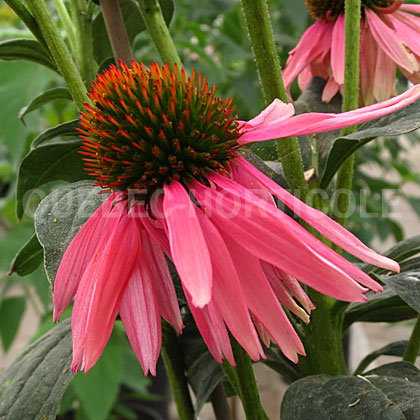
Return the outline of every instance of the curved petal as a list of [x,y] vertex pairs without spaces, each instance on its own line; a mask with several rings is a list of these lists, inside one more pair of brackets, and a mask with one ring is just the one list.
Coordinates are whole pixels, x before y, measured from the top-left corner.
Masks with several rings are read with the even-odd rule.
[[391,97],[396,94],[395,84],[396,68],[396,64],[379,48],[377,57],[373,90],[374,96],[377,101],[383,101]]
[[84,272],[97,249],[101,249],[105,246],[109,236],[118,222],[120,218],[113,217],[109,217],[112,205],[115,195],[111,195],[89,218],[71,241],[64,254],[57,272],[54,284],[53,303],[54,312],[53,317],[54,322],[58,322],[64,311],[75,295]]
[[147,376],[149,369],[152,375],[156,375],[156,364],[160,353],[161,343],[161,324],[159,306],[153,284],[153,277],[144,250],[142,250],[137,258],[136,264],[122,296],[119,313],[128,337],[134,352],[142,367],[145,376]]
[[180,276],[182,283],[190,293],[192,297],[193,304],[198,307],[202,307],[209,303],[211,298],[212,280],[212,269],[209,251],[193,204],[188,194],[183,186],[178,181],[173,181],[170,185],[164,185],[164,192],[163,209],[168,228],[171,253],[175,266]]
[[342,226],[330,218],[322,212],[309,206],[289,193],[242,158],[234,160],[238,166],[243,168],[258,179],[277,197],[296,214],[300,217],[324,236],[340,247],[358,258],[371,264],[397,272],[399,272],[399,267],[398,263],[377,253],[365,245],[356,237]]
[[355,125],[387,115],[416,101],[420,96],[420,85],[415,85],[402,94],[383,102],[372,105],[347,112],[335,114],[321,113],[307,113],[293,116],[287,119],[268,126],[255,128],[244,132],[239,138],[240,143],[245,144],[257,141],[261,141],[306,134],[313,134],[338,129],[349,126]]
[[374,102],[373,88],[374,86],[377,52],[379,48],[371,33],[369,26],[362,21],[361,26],[360,53],[360,82],[361,100],[363,104],[368,105]]
[[336,81],[332,75],[328,80],[323,90],[322,95],[322,101],[326,103],[330,102],[333,97],[339,92],[340,86]]
[[410,15],[406,13],[397,12],[392,14],[387,17],[394,27],[396,31],[410,50],[418,56],[420,56],[420,44],[419,40],[420,34],[420,18]]
[[344,84],[344,66],[345,58],[344,60],[345,48],[345,29],[344,27],[345,23],[344,14],[340,14],[336,20],[333,31],[332,35],[331,50],[331,65],[333,76],[337,84]]

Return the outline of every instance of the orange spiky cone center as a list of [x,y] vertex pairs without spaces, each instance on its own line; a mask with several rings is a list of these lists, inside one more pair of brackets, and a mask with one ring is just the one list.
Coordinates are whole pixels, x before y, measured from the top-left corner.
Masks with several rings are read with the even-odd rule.
[[97,77],[88,95],[93,105],[85,103],[86,111],[81,113],[79,130],[84,141],[81,152],[84,156],[87,171],[97,178],[97,184],[108,191],[146,190],[149,194],[174,180],[182,181],[186,186],[192,178],[202,181],[210,171],[226,171],[238,147],[239,130],[231,98],[225,101],[215,97],[215,86],[210,90],[206,80],[200,73],[196,79],[194,69],[191,77],[187,79],[183,67],[179,72],[176,64],[172,73],[166,63],[162,68],[156,63],[151,64],[148,70],[143,64],[133,61],[131,69],[120,61],[120,69],[114,66]]

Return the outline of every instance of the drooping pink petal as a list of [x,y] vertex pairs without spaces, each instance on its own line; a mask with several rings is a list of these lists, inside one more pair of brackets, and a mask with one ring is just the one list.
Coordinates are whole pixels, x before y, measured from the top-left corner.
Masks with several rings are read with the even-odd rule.
[[236,267],[248,305],[252,312],[261,322],[267,330],[272,338],[279,346],[284,355],[297,364],[298,358],[298,354],[305,354],[303,346],[299,338],[270,287],[257,258],[243,248],[238,242],[233,240],[227,235],[223,234],[223,236]]
[[404,3],[406,4],[402,4],[400,7],[401,10],[409,11],[415,13],[420,14],[420,4],[416,4]]
[[145,253],[145,257],[149,264],[154,286],[159,304],[160,310],[163,318],[168,322],[180,333],[183,327],[182,321],[177,298],[174,286],[165,256],[160,246],[151,238],[147,232],[143,230],[142,233],[142,243]]
[[219,230],[233,238],[244,246],[249,253],[282,269],[304,283],[317,290],[341,300],[356,301],[367,301],[363,293],[367,291],[331,262],[320,255],[299,238],[303,228],[296,222],[284,213],[263,201],[257,196],[242,190],[243,195],[237,195],[225,190],[222,192],[209,189],[205,191],[197,190],[196,196]]
[[399,267],[398,263],[388,258],[378,254],[364,244],[356,237],[339,224],[322,212],[307,205],[295,197],[259,171],[252,165],[242,158],[234,160],[238,166],[243,168],[258,179],[277,197],[296,214],[313,227],[325,237],[330,240],[343,249],[360,259],[374,265],[391,270],[395,272],[399,272]]
[[122,296],[119,313],[129,340],[134,352],[142,367],[145,377],[150,370],[152,375],[156,375],[156,364],[160,353],[161,343],[161,324],[159,306],[154,288],[151,268],[148,264],[144,250],[140,250],[139,254],[133,271]]
[[112,205],[115,195],[111,195],[89,218],[75,236],[67,248],[64,254],[57,272],[54,284],[53,303],[54,310],[53,321],[57,322],[75,295],[81,279],[98,246],[104,247],[108,238],[109,232],[113,230],[111,223],[118,224],[118,217],[109,218]]
[[267,330],[258,318],[254,315],[252,315],[252,318],[257,330],[262,342],[263,342],[266,347],[270,347],[271,340],[271,336]]
[[298,85],[301,91],[304,91],[306,87],[312,78],[313,76],[309,65],[298,75]]
[[168,228],[170,245],[172,258],[179,275],[182,283],[190,293],[192,297],[193,304],[198,307],[202,307],[209,303],[211,298],[212,280],[212,269],[209,251],[192,202],[184,187],[178,181],[172,181],[171,186],[164,185],[164,193],[163,208]]
[[395,83],[396,68],[396,64],[379,48],[377,57],[373,90],[374,96],[377,101],[383,101],[387,99],[396,94]]
[[396,12],[386,17],[391,23],[395,29],[398,34],[410,50],[418,56],[420,56],[420,44],[419,40],[420,32],[420,18],[411,15],[407,13]]
[[411,73],[419,70],[419,66],[415,57],[406,47],[397,32],[391,28],[373,11],[365,7],[365,15],[373,36],[382,50],[399,66]]
[[363,22],[362,20],[361,25],[360,52],[360,80],[361,102],[365,104],[370,104],[374,102],[374,98],[373,91],[375,76],[376,62],[378,46],[371,33],[368,25]]
[[[207,217],[201,211],[197,211],[197,215],[207,242],[212,261],[213,269],[213,300],[216,302],[222,316],[232,334],[238,342],[247,352],[254,361],[259,360],[260,355],[264,356],[264,354],[252,323],[238,276],[228,250],[220,233]],[[231,296],[235,296],[234,300]]]
[[333,75],[336,82],[338,85],[344,84],[344,80],[345,44],[345,23],[344,14],[340,14],[336,20],[333,31],[332,35],[331,44],[331,66]]
[[336,81],[333,76],[330,76],[323,90],[322,95],[322,101],[327,103],[330,102],[333,97],[339,92],[340,86]]
[[240,143],[245,144],[257,141],[261,141],[306,134],[313,134],[342,128],[348,126],[355,125],[387,115],[412,103],[420,97],[420,86],[416,85],[407,90],[402,94],[383,102],[347,112],[335,114],[321,113],[308,113],[293,116],[285,120],[274,124],[261,126],[252,130],[244,131],[239,140]]
[[330,50],[333,26],[333,22],[328,22],[324,20],[318,20],[305,31],[295,49],[290,52],[285,68],[283,72],[283,77],[286,88],[289,89],[294,79],[318,56]]
[[119,307],[123,292],[132,273],[139,246],[139,234],[134,219],[128,215],[123,203],[115,207],[113,211],[121,213],[121,218],[118,225],[111,234],[105,247],[97,257],[91,261],[81,280],[74,304],[72,320],[73,348],[73,353],[75,361],[82,360],[85,371],[89,370],[95,363],[99,357],[112,331],[113,324]]

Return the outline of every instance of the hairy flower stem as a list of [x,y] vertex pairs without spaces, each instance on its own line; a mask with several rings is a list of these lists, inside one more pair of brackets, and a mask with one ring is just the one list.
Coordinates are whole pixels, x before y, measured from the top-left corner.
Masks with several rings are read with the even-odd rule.
[[27,3],[36,21],[40,28],[41,32],[61,74],[63,77],[76,105],[80,109],[84,108],[82,104],[86,101],[86,90],[79,72],[62,38],[58,28],[49,10],[45,1],[33,0],[27,0]]
[[[345,74],[343,104],[343,112],[352,110],[358,108],[359,102],[359,76],[360,68],[359,64],[360,44],[361,0],[345,0]],[[349,207],[351,190],[353,180],[354,160],[354,153],[345,161],[338,171],[337,175],[336,190],[333,206],[333,211],[332,218],[344,226],[347,220],[347,215]],[[346,135],[356,131],[356,127],[349,127],[342,130],[342,134]]]
[[92,29],[93,25],[92,16],[92,2],[87,2],[83,0],[70,0],[70,5],[72,16],[75,22],[75,41],[76,45],[75,54],[76,60],[84,82],[86,86],[89,86],[95,76],[96,68],[93,51],[93,36]]
[[268,420],[268,418],[262,407],[256,383],[251,361],[245,350],[237,343],[235,339],[232,339],[231,341],[234,358],[236,363],[236,367],[234,367],[225,360],[222,366],[230,382],[240,397],[245,412],[247,420]]
[[138,1],[143,18],[149,33],[155,45],[162,60],[167,62],[172,69],[175,63],[181,66],[182,64],[166,24],[163,17],[161,8],[158,0],[138,0]]
[[[266,0],[242,0],[242,5],[247,26],[264,94],[267,104],[271,103],[276,98],[280,98],[283,102],[287,102],[287,97],[282,77],[280,65],[272,31],[267,3]],[[278,139],[276,143],[286,179],[291,188],[300,190],[300,199],[305,200],[307,190],[299,147],[295,137]]]
[[216,420],[232,420],[230,409],[222,381],[216,387],[210,396],[210,400],[212,404]]
[[133,58],[133,56],[127,32],[120,7],[119,2],[114,0],[100,0],[100,3],[108,36],[110,41],[114,57],[116,61],[121,60],[129,66]]
[[175,331],[170,325],[163,321],[162,336],[162,349],[161,353],[163,358],[175,402],[177,409],[179,420],[192,420],[195,418],[193,405],[191,399],[188,387],[188,382],[184,372],[183,356],[180,349]]
[[67,36],[68,41],[70,45],[70,49],[72,50],[73,54],[75,54],[77,49],[76,36],[74,25],[66,7],[63,0],[52,0],[56,11]]
[[403,357],[403,360],[415,364],[420,348],[420,315],[418,315],[416,322],[416,323],[412,332],[407,346]]

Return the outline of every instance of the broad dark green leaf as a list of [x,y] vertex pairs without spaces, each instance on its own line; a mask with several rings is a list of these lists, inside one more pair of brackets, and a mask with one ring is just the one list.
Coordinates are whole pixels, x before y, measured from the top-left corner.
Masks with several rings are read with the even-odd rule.
[[420,313],[420,272],[413,272],[409,273],[403,273],[398,275],[388,276],[384,275],[380,276],[380,279],[399,295],[407,304],[417,312]]
[[333,139],[330,144],[323,145],[326,152],[326,160],[325,169],[322,174],[320,188],[326,188],[337,171],[342,164],[348,157],[365,144],[378,136],[393,137],[408,133],[420,128],[420,100],[416,102],[389,115],[382,118],[361,124],[356,132],[346,136]]
[[0,419],[5,420],[11,419],[16,420],[38,419],[47,420],[55,419],[62,395],[73,377],[70,367],[72,352],[70,320],[66,320],[48,332],[25,350],[0,377]]
[[420,271],[420,257],[416,257],[406,260],[400,264],[401,272],[401,273],[413,271]]
[[106,198],[106,194],[99,194],[100,188],[94,188],[91,181],[81,181],[75,183],[69,184],[54,191],[43,200],[41,201],[35,214],[35,228],[38,239],[44,249],[44,263],[47,276],[51,284],[53,284],[56,272],[65,250],[73,237],[80,229],[89,217],[103,202]]
[[56,87],[56,88],[49,89],[41,93],[32,99],[30,103],[20,110],[19,117],[24,124],[24,116],[48,103],[55,101],[72,101],[72,96],[67,88]]
[[281,408],[281,420],[289,420],[337,419],[344,420],[416,420],[420,418],[420,371],[410,363],[404,362],[395,362],[370,371],[361,376],[354,377],[319,375],[307,377],[294,382],[285,393]]
[[21,219],[31,191],[49,182],[59,180],[73,182],[89,178],[84,168],[82,159],[79,153],[81,142],[79,139],[74,141],[54,142],[42,145],[30,151],[22,161],[19,167],[18,174],[16,201],[16,209],[17,217]]
[[401,340],[386,345],[372,352],[362,359],[358,366],[354,372],[354,375],[362,374],[368,365],[380,356],[384,355],[387,356],[397,356],[402,357],[404,354],[408,341],[409,340]]
[[26,305],[24,297],[10,297],[2,300],[0,306],[0,333],[2,344],[4,351],[7,351],[12,343],[18,331],[22,317],[25,311]]
[[188,380],[196,396],[196,400],[194,409],[197,415],[210,396],[213,391],[216,387],[223,379],[225,375],[222,369],[212,356],[197,330],[191,317],[187,317],[183,320],[186,327],[183,331],[183,334],[178,338],[183,349],[185,367],[187,372]]
[[[137,34],[147,29],[146,28],[137,1],[133,0],[120,0],[120,5],[128,36],[130,43],[132,43]],[[113,56],[112,50],[107,33],[103,17],[100,12],[93,21],[93,34],[94,52],[95,58],[98,63],[102,63],[106,59]],[[172,18],[174,10],[174,5],[172,0],[160,0],[159,3],[160,3],[163,15],[168,26]]]
[[50,69],[58,72],[56,67],[49,54],[41,44],[37,41],[32,39],[19,38],[17,39],[11,39],[0,41],[0,59],[7,60],[23,60],[32,61],[45,66]]
[[89,420],[104,420],[109,418],[109,413],[117,398],[120,388],[120,382],[122,378],[124,365],[121,341],[122,337],[118,337],[118,332],[114,330],[114,332],[105,349],[98,361],[87,374],[80,373],[75,376],[71,385],[72,390],[80,403],[83,411]]
[[413,318],[417,316],[417,312],[410,307],[404,300],[393,291],[390,287],[386,286],[383,293],[377,293],[376,295],[372,293],[368,293],[369,301],[361,303],[353,303],[349,305],[345,313],[344,326],[345,331],[353,322],[391,322],[404,320]]
[[15,257],[12,262],[9,274],[16,273],[20,276],[25,276],[31,273],[36,270],[43,260],[43,251],[42,247],[34,233],[29,240],[24,244]]
[[48,129],[44,131],[35,138],[32,143],[31,147],[33,149],[37,147],[43,143],[53,139],[57,137],[78,137],[79,133],[76,129],[79,125],[77,119],[64,123],[60,124],[54,127]]

